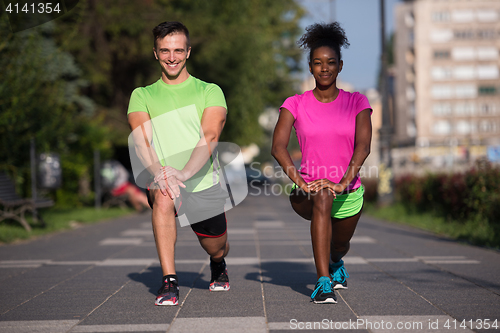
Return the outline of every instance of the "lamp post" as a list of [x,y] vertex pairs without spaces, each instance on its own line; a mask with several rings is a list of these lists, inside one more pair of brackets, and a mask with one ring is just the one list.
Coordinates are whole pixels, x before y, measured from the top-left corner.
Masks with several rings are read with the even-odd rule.
[[329,21],[331,22],[335,21],[335,0],[329,0]]
[[394,198],[393,193],[393,184],[392,161],[391,154],[392,128],[389,109],[388,96],[387,63],[386,36],[385,35],[385,0],[380,0],[380,24],[381,46],[381,69],[380,92],[382,104],[382,124],[379,130],[379,154],[380,158],[379,171],[378,194],[378,200],[379,204],[384,205],[391,204]]

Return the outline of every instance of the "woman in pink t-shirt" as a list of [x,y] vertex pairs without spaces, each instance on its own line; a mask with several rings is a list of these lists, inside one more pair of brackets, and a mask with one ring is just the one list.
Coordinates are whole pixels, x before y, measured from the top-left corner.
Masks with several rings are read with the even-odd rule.
[[[336,22],[329,24],[315,24],[308,27],[306,32],[299,41],[300,46],[309,50],[309,68],[316,81],[316,87],[312,90],[288,98],[280,108],[280,115],[274,131],[272,153],[285,172],[295,184],[290,196],[292,207],[300,216],[311,221],[311,235],[318,280],[310,298],[316,303],[336,303],[335,289],[347,289],[346,279],[349,275],[345,271],[342,258],[349,251],[349,244],[361,214],[364,190],[361,184],[358,174],[362,165],[369,154],[372,133],[371,120],[371,108],[366,97],[359,93],[350,93],[336,87],[336,79],[343,66],[340,48],[349,45],[343,29]],[[287,148],[292,127],[295,128],[302,154],[300,170],[295,168]]]

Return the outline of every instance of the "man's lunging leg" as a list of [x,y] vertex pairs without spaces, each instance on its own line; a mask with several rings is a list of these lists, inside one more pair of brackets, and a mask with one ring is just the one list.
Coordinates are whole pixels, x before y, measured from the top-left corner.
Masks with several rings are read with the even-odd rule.
[[178,281],[175,268],[175,248],[177,233],[175,217],[175,208],[174,201],[168,196],[163,195],[159,190],[154,190],[149,193],[153,203],[152,224],[156,246],[163,275],[162,286],[158,292],[159,293],[154,304],[159,305],[178,305],[179,293]]

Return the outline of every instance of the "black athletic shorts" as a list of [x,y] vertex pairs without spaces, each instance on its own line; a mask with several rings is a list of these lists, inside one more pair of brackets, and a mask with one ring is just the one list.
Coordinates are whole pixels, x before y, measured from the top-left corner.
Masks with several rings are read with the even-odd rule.
[[[227,192],[223,191],[219,183],[209,188],[198,192],[188,192],[180,187],[180,202],[178,210],[176,210],[176,217],[185,215],[192,229],[198,236],[207,237],[221,237],[227,232],[227,223],[224,208],[228,196]],[[149,204],[153,209],[153,204],[150,198],[148,186],[147,195]]]

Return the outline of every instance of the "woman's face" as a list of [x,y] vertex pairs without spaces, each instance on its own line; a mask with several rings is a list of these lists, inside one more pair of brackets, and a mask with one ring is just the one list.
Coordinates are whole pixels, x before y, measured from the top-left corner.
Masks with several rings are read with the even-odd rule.
[[311,58],[310,67],[310,71],[313,75],[316,81],[317,85],[324,86],[329,86],[335,84],[337,76],[342,69],[343,63],[344,62],[340,61],[336,51],[331,48],[327,46],[322,46],[314,50]]

